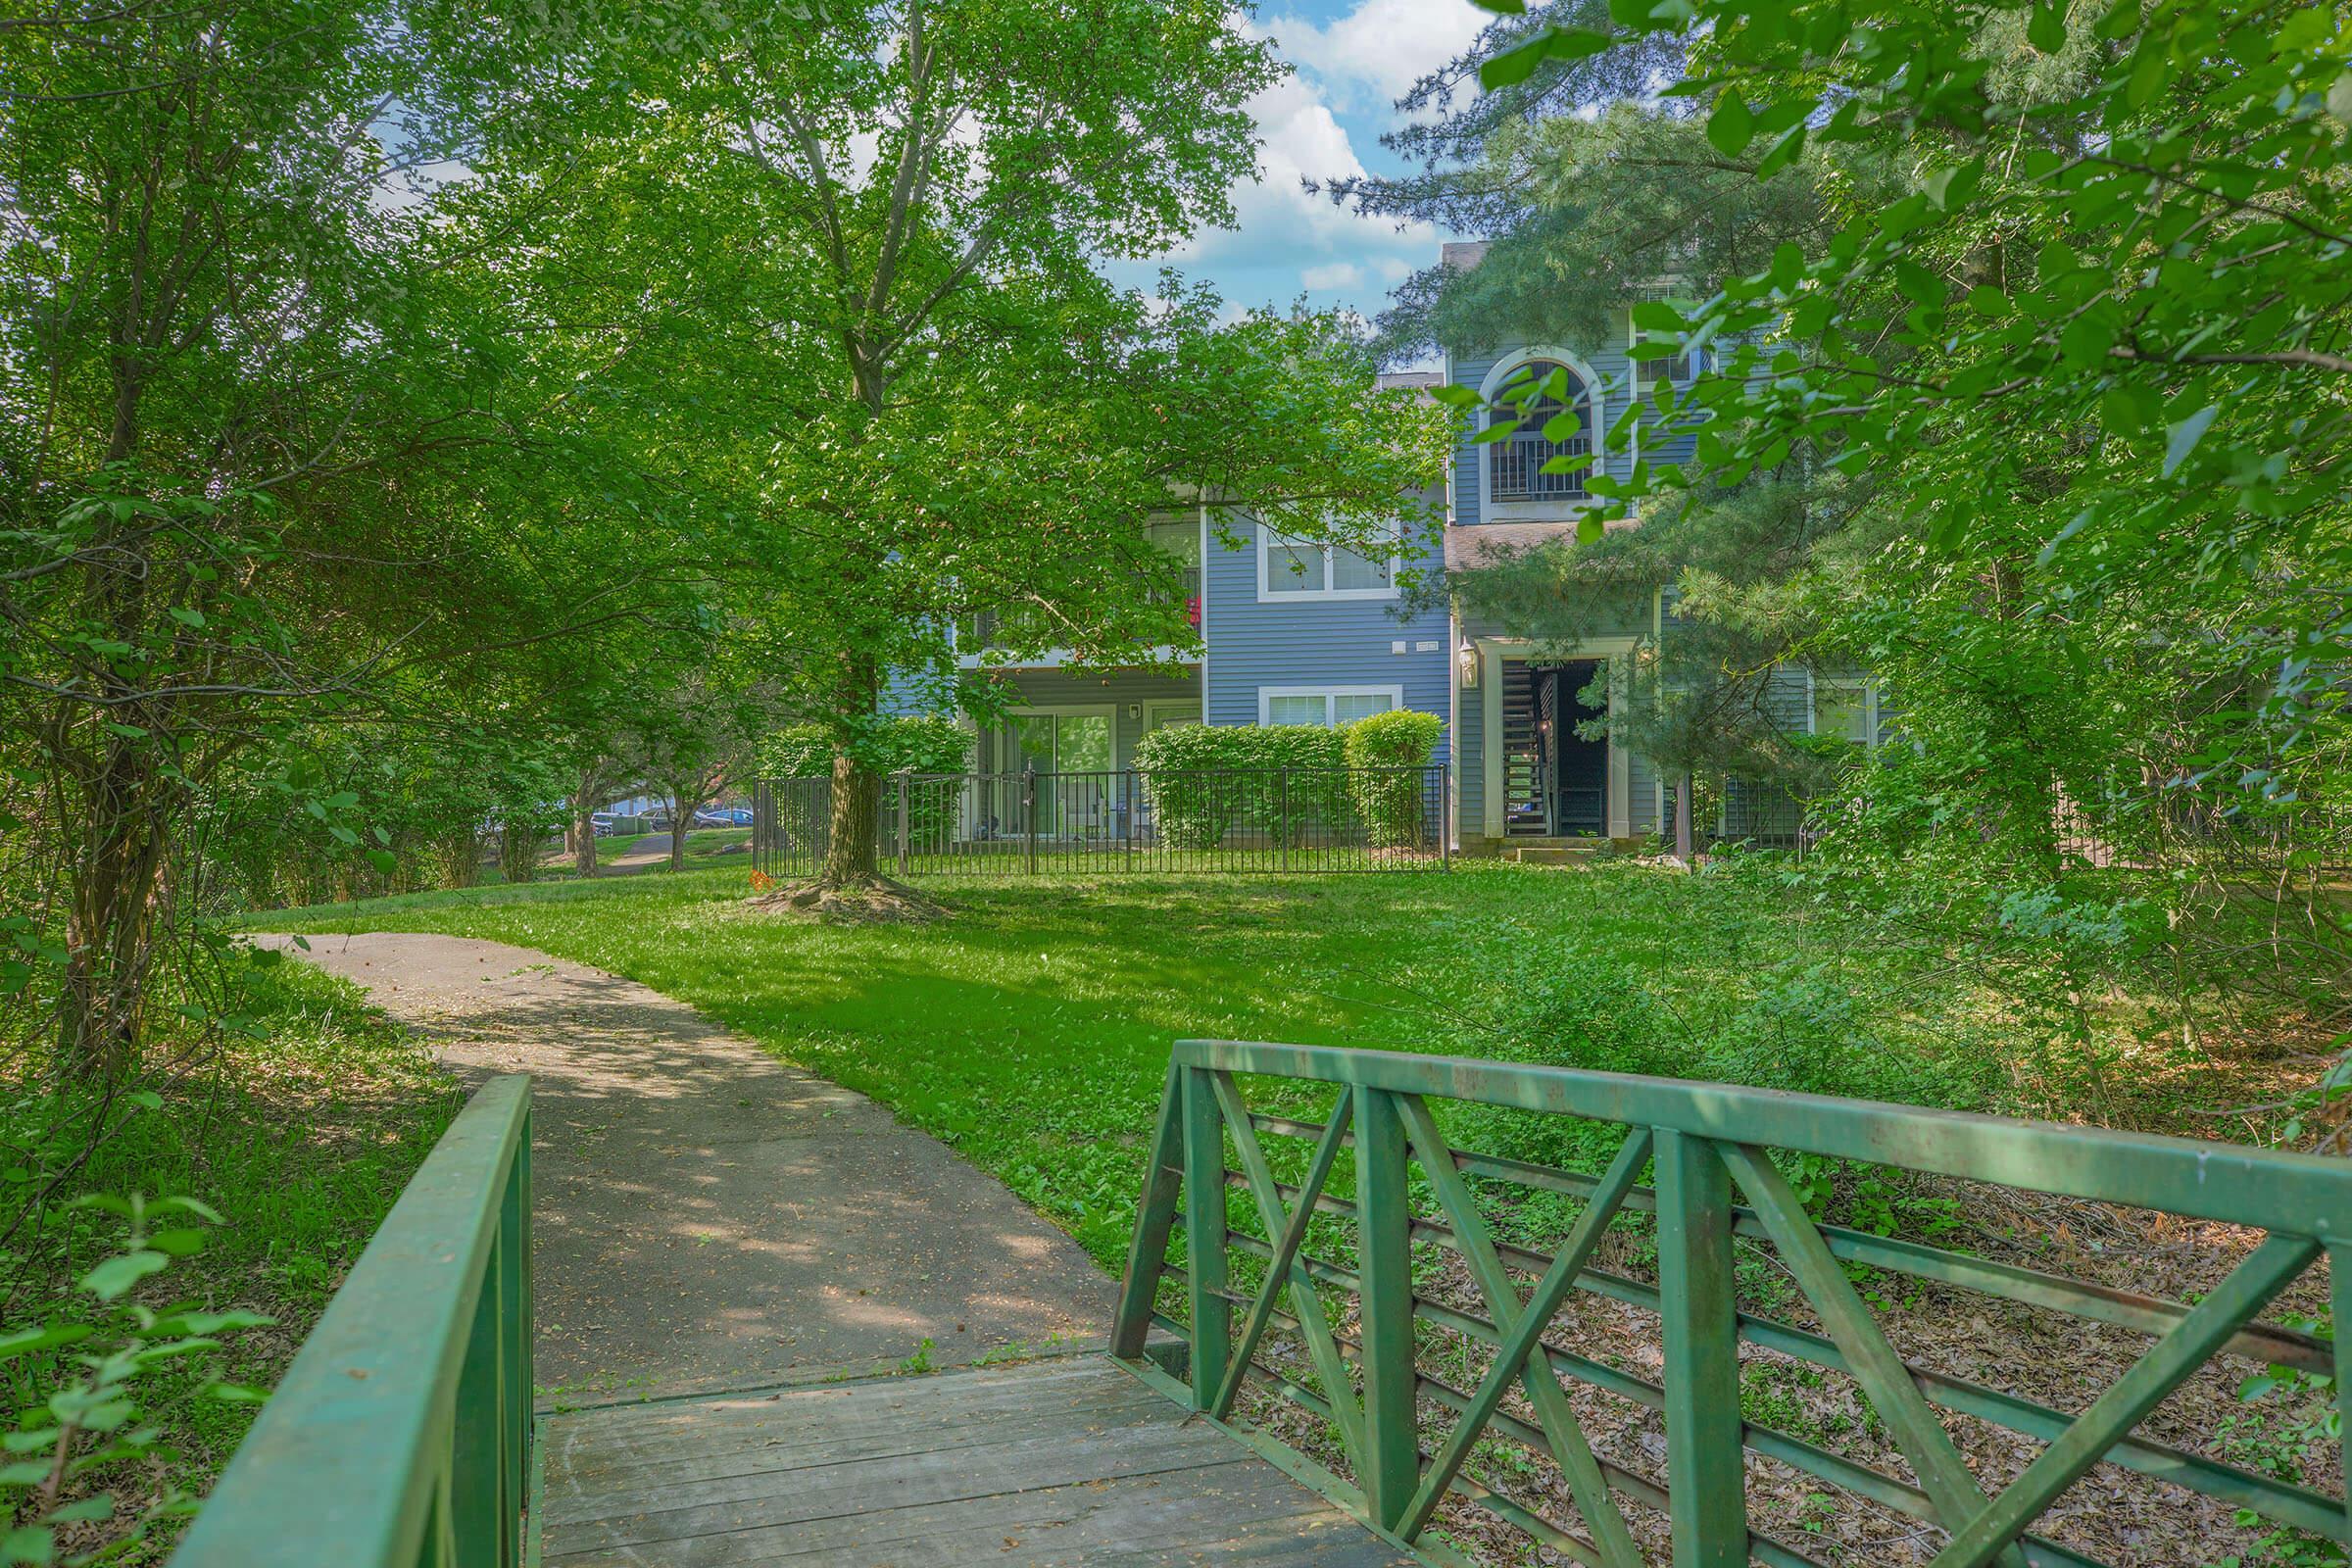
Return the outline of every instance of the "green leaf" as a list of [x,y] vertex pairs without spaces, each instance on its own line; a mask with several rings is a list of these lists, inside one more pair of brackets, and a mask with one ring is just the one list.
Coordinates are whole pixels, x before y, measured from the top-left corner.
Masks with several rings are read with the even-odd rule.
[[2219,404],[2208,406],[2170,425],[2162,472],[2165,477],[2172,477],[2193,451],[2219,414]]
[[202,629],[206,624],[206,617],[199,612],[194,609],[174,606],[169,608],[168,612],[174,620],[193,629]]
[[1579,516],[1577,526],[1577,538],[1580,545],[1590,545],[1601,539],[1605,533],[1605,521],[1599,513],[1588,510]]
[[1548,56],[1547,38],[1541,34],[1516,45],[1483,64],[1480,73],[1481,83],[1488,91],[1498,90],[1524,82]]
[[1717,105],[1707,123],[1706,132],[1709,141],[1727,157],[1738,157],[1751,141],[1754,129],[1754,119],[1746,103],[1736,90],[1728,89],[1719,96]]
[[1636,302],[1631,309],[1631,321],[1635,328],[1647,331],[1681,332],[1685,326],[1683,313],[1666,301],[1643,300]]
[[116,1300],[143,1279],[168,1267],[170,1259],[165,1253],[144,1249],[105,1259],[79,1280],[79,1287],[103,1300]]
[[23,1565],[38,1565],[43,1568],[55,1561],[54,1535],[49,1529],[35,1525],[15,1528],[0,1538],[0,1563]]
[[1475,4],[1488,11],[1502,15],[1523,15],[1526,9],[1524,0],[1474,0]]
[[93,1331],[88,1324],[51,1324],[44,1327],[23,1330],[0,1338],[0,1359],[59,1348],[87,1338]]
[[2036,5],[2028,23],[2028,38],[2034,48],[2045,54],[2056,54],[2064,47],[2067,35],[2064,6],[2055,5]]
[[115,1512],[115,1502],[110,1494],[99,1494],[62,1506],[50,1512],[46,1517],[51,1523],[85,1523],[101,1521],[111,1518]]
[[1618,40],[1610,35],[1592,29],[1574,26],[1559,26],[1551,29],[1546,42],[1546,51],[1551,59],[1571,60],[1598,55],[1615,46]]
[[150,1247],[173,1256],[186,1256],[200,1250],[206,1241],[206,1233],[200,1229],[182,1227],[156,1232],[148,1238]]
[[1799,124],[1784,134],[1768,152],[1756,169],[1755,177],[1759,179],[1768,178],[1792,163],[1801,152],[1808,133],[1807,125]]

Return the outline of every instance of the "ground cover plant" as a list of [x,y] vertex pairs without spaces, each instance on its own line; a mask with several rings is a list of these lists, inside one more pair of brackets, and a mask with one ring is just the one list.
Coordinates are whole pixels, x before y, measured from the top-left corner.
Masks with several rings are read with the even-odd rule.
[[[72,1437],[73,1464],[43,1510],[60,1561],[127,1545],[129,1562],[161,1560],[187,1497],[201,1496],[241,1440],[259,1404],[253,1393],[273,1386],[383,1216],[464,1101],[456,1079],[347,983],[265,954],[245,992],[245,1009],[233,1026],[208,1038],[185,1027],[160,1045],[174,1065],[125,1100],[111,1135],[64,1143],[87,1158],[63,1172],[43,1165],[58,1137],[38,1085],[12,1083],[0,1114],[12,1194],[54,1178],[57,1198],[13,1208],[0,1247],[0,1284],[10,1324],[48,1326],[11,1337],[0,1377],[13,1417],[10,1442],[53,1430],[52,1393],[76,1386],[75,1354],[113,1340],[107,1320],[139,1304],[194,1303],[148,1328],[146,1339],[185,1348],[105,1389],[98,1405],[128,1399],[127,1410]],[[60,1325],[99,1331],[80,1343],[58,1334]],[[39,1445],[44,1459],[59,1449],[53,1437]]]

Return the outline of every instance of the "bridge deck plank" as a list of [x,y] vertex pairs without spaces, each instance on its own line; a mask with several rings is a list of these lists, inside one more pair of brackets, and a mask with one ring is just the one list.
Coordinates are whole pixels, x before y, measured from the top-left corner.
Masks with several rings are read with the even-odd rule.
[[1413,1560],[1366,1532],[1329,1501],[1102,1358],[1089,1356],[1018,1366],[760,1393],[732,1394],[554,1414],[545,1419],[545,1560],[553,1568],[745,1568],[754,1564],[824,1564],[850,1568],[916,1568],[984,1562],[1022,1568],[1222,1564],[1266,1568],[1405,1568]]

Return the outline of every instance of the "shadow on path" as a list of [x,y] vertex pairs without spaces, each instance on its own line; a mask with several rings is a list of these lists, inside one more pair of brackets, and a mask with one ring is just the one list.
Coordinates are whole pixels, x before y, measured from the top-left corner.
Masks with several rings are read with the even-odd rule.
[[[309,959],[368,989],[375,1003],[423,1033],[469,1082],[512,1070],[534,1075],[535,1260],[540,1386],[566,1402],[803,1381],[906,1359],[928,1339],[939,1365],[966,1364],[1005,1346],[1098,1341],[1105,1334],[1115,1287],[1073,1243],[940,1142],[900,1124],[867,1099],[786,1066],[680,1004],[635,983],[519,947],[438,934],[312,936]],[[262,935],[257,944],[290,949],[292,938]]]

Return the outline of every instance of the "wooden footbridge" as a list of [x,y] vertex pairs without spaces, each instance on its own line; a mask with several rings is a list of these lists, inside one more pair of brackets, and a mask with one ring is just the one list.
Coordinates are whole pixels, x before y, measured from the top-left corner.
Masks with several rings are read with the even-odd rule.
[[[528,1082],[506,1077],[481,1090],[409,1188],[318,1325],[177,1551],[179,1568],[511,1568],[527,1563],[682,1568],[750,1564],[1246,1564],[1273,1568],[1472,1562],[1792,1568],[1873,1562],[1962,1568],[2220,1562],[2250,1541],[2320,1563],[2350,1543],[2339,1420],[2292,1465],[2255,1464],[2217,1441],[2200,1392],[2265,1368],[2312,1410],[2339,1415],[2344,1357],[2311,1323],[2341,1316],[2350,1274],[2314,1264],[2352,1244],[2352,1164],[2290,1154],[1701,1084],[1363,1051],[1187,1041],[1171,1060],[1111,1344],[1019,1364],[538,1412],[532,1406]],[[1964,1250],[1819,1223],[1785,1172],[1904,1170],[1956,1191],[1970,1183],[2235,1240],[2192,1304]],[[1958,1301],[2067,1373],[2068,1400],[2018,1391],[2026,1357],[1923,1355],[1901,1332],[1906,1309]],[[1510,1124],[1568,1156],[1553,1164],[1472,1152],[1454,1141]],[[1852,1418],[1805,1417],[1771,1392],[1799,1384]],[[2140,1495],[2160,1529],[2106,1528]]]

